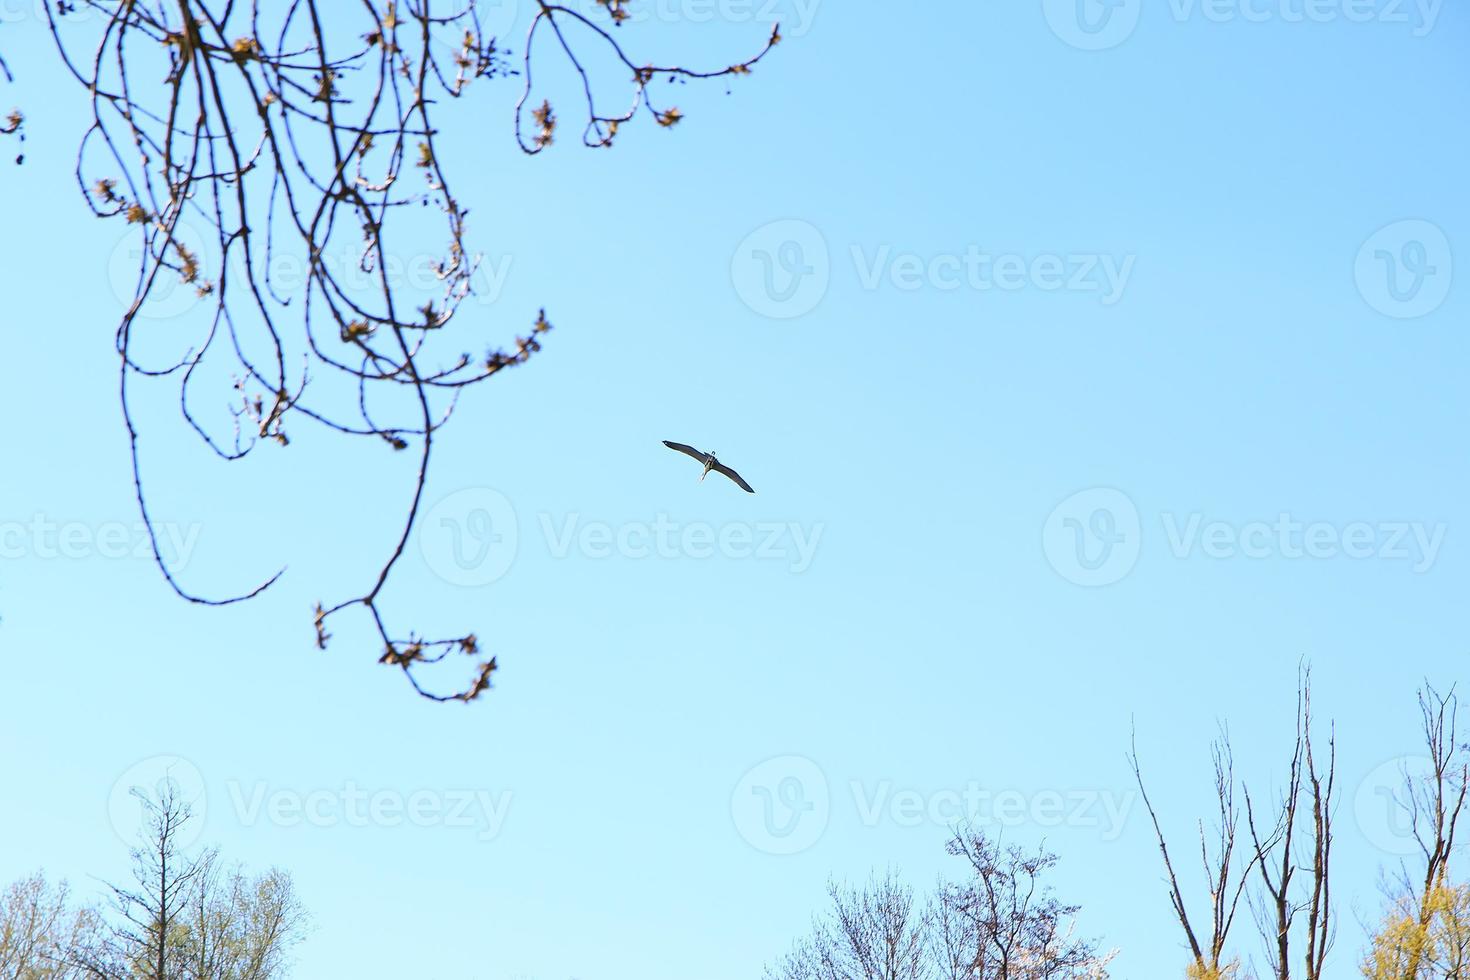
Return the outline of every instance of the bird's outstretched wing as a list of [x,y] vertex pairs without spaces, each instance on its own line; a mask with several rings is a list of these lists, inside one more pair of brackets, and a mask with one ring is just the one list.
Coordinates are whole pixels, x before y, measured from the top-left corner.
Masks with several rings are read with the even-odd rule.
[[745,491],[751,493],[755,492],[753,488],[734,470],[728,466],[722,463],[716,462],[714,469],[731,479]]
[[685,454],[697,460],[702,464],[708,461],[709,457],[708,455],[684,444],[663,440],[663,444],[667,447],[674,450]]

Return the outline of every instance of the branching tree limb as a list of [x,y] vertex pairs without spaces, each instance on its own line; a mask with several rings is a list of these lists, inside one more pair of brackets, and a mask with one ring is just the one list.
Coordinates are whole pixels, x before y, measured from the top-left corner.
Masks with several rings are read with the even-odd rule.
[[89,935],[93,919],[89,911],[72,909],[69,901],[70,893],[66,883],[50,884],[42,874],[37,873],[12,884],[0,893],[0,977],[45,980],[83,980],[84,974],[68,964],[70,951]]
[[1191,919],[1178,876],[1173,865],[1157,813],[1144,786],[1134,738],[1128,759],[1151,819],[1164,863],[1172,907],[1185,935],[1191,954],[1190,976],[1196,980],[1227,977],[1234,971],[1234,964],[1226,958],[1227,941],[1249,877],[1257,859],[1251,855],[1241,868],[1235,856],[1239,808],[1234,799],[1235,779],[1228,733],[1223,732],[1212,748],[1218,823],[1208,832],[1202,820],[1198,827],[1200,853],[1210,894],[1210,931],[1204,940]]
[[[1058,863],[1058,857],[1041,846],[1031,852],[1014,845],[1004,846],[972,828],[957,831],[946,847],[951,855],[963,858],[969,864],[970,879],[942,890],[936,904],[958,913],[968,954],[967,971],[959,975],[978,980],[1090,980],[1107,977],[1107,966],[1116,953],[1099,953],[1096,942],[1075,937],[1075,917],[1081,906],[1061,903],[1043,879]],[[954,961],[953,947],[944,944],[941,963]]]
[[[365,609],[381,643],[381,663],[399,668],[417,693],[436,701],[471,701],[488,689],[497,665],[473,632],[437,638],[390,623],[384,596],[421,512],[436,438],[464,391],[537,354],[551,326],[543,310],[513,343],[473,355],[474,327],[458,323],[480,259],[466,240],[470,211],[452,188],[448,162],[440,155],[440,110],[479,80],[520,74],[524,86],[513,117],[516,140],[528,155],[552,145],[559,123],[549,100],[533,109],[533,54],[541,51],[579,78],[585,101],[584,145],[604,148],[642,110],[664,128],[677,125],[683,113],[653,99],[651,83],[743,76],[781,40],[777,29],[755,57],[710,72],[638,63],[607,28],[566,5],[538,1],[516,66],[499,38],[486,36],[473,0],[448,10],[431,0],[353,0],[329,5],[319,0],[83,0],[46,7],[48,26],[67,70],[88,96],[92,119],[77,153],[75,179],[94,214],[130,226],[140,245],[133,295],[116,330],[119,396],[128,438],[136,500],[158,567],[171,588],[189,602],[216,607],[255,598],[279,580],[278,571],[230,595],[206,595],[190,588],[160,553],[145,464],[143,416],[135,401],[146,384],[173,383],[183,422],[217,459],[237,462],[263,443],[287,447],[298,420],[414,456],[413,483],[383,561],[354,595],[315,607],[316,643],[325,649],[332,621],[350,609]],[[587,44],[627,70],[631,95],[624,110],[604,111],[587,67]],[[177,288],[192,291],[203,314],[189,324],[154,325],[141,315],[151,302]],[[468,685],[443,694],[420,682],[419,669],[460,653],[478,660]],[[397,281],[385,259],[402,254],[434,255],[432,288]],[[95,29],[79,41],[65,21],[80,8]],[[599,5],[614,28],[628,16],[620,1]],[[278,271],[281,259],[295,260],[303,275],[291,282]],[[23,120],[17,111],[0,125],[17,132]]]
[[1402,955],[1393,957],[1393,980],[1418,980],[1424,973],[1428,939],[1437,920],[1445,915],[1445,903],[1459,894],[1449,871],[1470,785],[1470,746],[1459,741],[1458,698],[1453,688],[1444,695],[1426,683],[1419,693],[1421,728],[1429,766],[1422,774],[1404,773],[1403,790],[1394,798],[1404,812],[1423,860],[1422,874],[1416,879],[1407,866],[1401,868],[1394,900],[1411,940],[1402,943]]
[[1078,906],[1061,903],[1045,879],[1058,860],[1042,846],[1034,851],[999,844],[974,828],[958,828],[946,849],[967,863],[965,879],[950,882],[940,879],[926,909],[916,908],[912,892],[893,872],[873,877],[862,890],[830,883],[831,908],[814,919],[811,936],[796,943],[791,953],[764,974],[770,980],[1105,980],[1116,951],[1100,952],[1096,942],[1075,936]]
[[[1299,677],[1295,737],[1285,785],[1269,830],[1257,824],[1256,807],[1248,789],[1244,790],[1248,826],[1262,892],[1256,908],[1258,923],[1267,942],[1271,975],[1278,980],[1291,978],[1292,950],[1298,914],[1306,914],[1302,937],[1305,980],[1320,980],[1334,931],[1329,898],[1335,778],[1335,733],[1330,730],[1325,771],[1320,769],[1314,751],[1312,732],[1310,669],[1303,667]],[[1312,876],[1303,889],[1293,885],[1297,870],[1308,870]],[[1310,813],[1302,812],[1304,802],[1310,805]]]

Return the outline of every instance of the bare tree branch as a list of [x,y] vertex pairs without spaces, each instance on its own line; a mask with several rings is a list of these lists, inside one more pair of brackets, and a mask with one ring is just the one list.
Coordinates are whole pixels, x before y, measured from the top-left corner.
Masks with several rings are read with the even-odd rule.
[[[542,310],[513,342],[473,356],[479,325],[459,325],[480,260],[468,243],[469,209],[453,189],[440,146],[439,109],[464,97],[473,82],[520,74],[525,82],[514,116],[515,139],[527,154],[551,146],[559,123],[549,100],[530,112],[537,131],[528,137],[523,125],[533,88],[533,52],[542,48],[581,81],[586,113],[583,144],[603,148],[642,108],[663,128],[676,125],[684,114],[653,99],[650,83],[745,76],[781,39],[777,28],[755,57],[710,71],[637,63],[606,27],[569,7],[537,0],[517,69],[499,38],[486,36],[473,0],[441,12],[433,0],[358,1],[332,6],[313,0],[242,4],[227,0],[78,0],[95,29],[79,40],[66,23],[72,4],[46,5],[47,24],[66,68],[88,95],[92,118],[77,153],[75,177],[93,213],[130,227],[140,246],[133,296],[117,327],[118,392],[127,434],[136,500],[158,568],[171,588],[188,602],[215,607],[252,599],[277,583],[280,570],[230,594],[210,596],[187,585],[159,549],[140,397],[160,381],[174,385],[182,421],[215,459],[235,463],[264,443],[285,449],[299,419],[345,438],[370,440],[415,457],[401,520],[384,528],[386,558],[348,598],[316,604],[314,626],[317,646],[326,648],[331,621],[350,609],[364,609],[381,645],[380,663],[399,668],[417,693],[435,701],[471,701],[489,688],[497,663],[471,631],[438,638],[391,624],[385,607],[388,585],[421,515],[437,434],[452,416],[460,394],[539,353],[550,323]],[[603,112],[581,48],[590,43],[627,71],[633,96],[625,111]],[[468,685],[442,693],[421,681],[418,672],[453,655],[477,660]],[[141,314],[176,288],[193,294],[196,310],[161,329]],[[407,254],[434,256],[432,285],[400,282],[387,259]],[[599,5],[614,27],[627,18],[622,1]],[[301,281],[282,276],[281,260],[295,260]],[[19,112],[4,121],[7,132],[21,129]]]
[[[1287,779],[1268,832],[1258,829],[1255,805],[1247,788],[1245,792],[1247,821],[1263,895],[1257,909],[1258,924],[1267,943],[1272,976],[1279,980],[1289,980],[1291,973],[1291,948],[1297,914],[1306,913],[1303,963],[1306,980],[1320,980],[1325,959],[1331,944],[1330,869],[1333,797],[1335,778],[1335,735],[1329,735],[1329,755],[1325,772],[1318,769],[1313,747],[1310,680],[1310,669],[1304,666],[1299,673],[1295,732]],[[1304,867],[1312,873],[1304,896],[1293,885],[1295,873]],[[1304,791],[1311,808],[1310,823],[1304,827],[1298,820]],[[1310,856],[1305,866],[1300,851],[1308,847]]]
[[1228,733],[1224,730],[1211,749],[1218,819],[1212,835],[1199,821],[1200,853],[1210,897],[1211,927],[1207,943],[1202,941],[1192,922],[1157,813],[1143,784],[1134,733],[1128,758],[1143,800],[1151,818],[1164,863],[1172,907],[1185,935],[1191,955],[1191,977],[1213,978],[1227,976],[1234,967],[1225,957],[1227,941],[1249,877],[1257,859],[1252,855],[1241,868],[1234,856],[1239,809],[1234,799],[1235,778]]

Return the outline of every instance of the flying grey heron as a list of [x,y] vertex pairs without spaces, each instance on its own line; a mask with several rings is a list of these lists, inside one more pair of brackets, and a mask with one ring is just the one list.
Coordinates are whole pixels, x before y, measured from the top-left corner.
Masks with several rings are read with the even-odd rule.
[[713,452],[705,453],[684,444],[664,440],[663,444],[669,448],[689,456],[700,462],[704,467],[700,478],[701,482],[712,469],[726,476],[748,493],[754,493],[753,488],[734,470],[724,464],[720,463]]

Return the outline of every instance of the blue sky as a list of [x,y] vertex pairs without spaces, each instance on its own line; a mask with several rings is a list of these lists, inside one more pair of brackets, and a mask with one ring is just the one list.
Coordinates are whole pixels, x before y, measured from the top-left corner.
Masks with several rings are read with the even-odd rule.
[[[676,90],[686,120],[670,133],[644,121],[595,154],[566,139],[534,160],[513,147],[514,82],[493,82],[444,115],[475,244],[504,276],[463,314],[472,346],[508,339],[544,306],[556,328],[539,358],[472,394],[442,439],[424,526],[395,581],[393,607],[450,632],[474,629],[502,664],[493,693],[472,707],[420,703],[378,657],[361,624],[344,623],[328,652],[312,646],[310,606],[352,594],[393,536],[377,516],[403,504],[412,473],[379,446],[342,445],[304,427],[233,468],[214,465],[171,419],[169,390],[157,389],[145,453],[161,518],[178,534],[187,583],[222,593],[289,567],[260,601],[217,611],[185,606],[132,550],[136,532],[112,351],[120,229],[87,217],[70,177],[82,94],[62,78],[32,0],[0,0],[0,45],[19,81],[0,95],[29,109],[26,166],[2,172],[6,446],[0,490],[0,840],[0,881],[43,867],[87,893],[127,872],[119,789],[172,766],[200,792],[203,837],[249,865],[290,868],[316,921],[298,975],[578,979],[749,978],[804,930],[828,879],[895,865],[918,885],[959,870],[943,852],[947,820],[968,805],[1010,841],[1059,851],[1058,887],[1134,979],[1179,975],[1185,960],[1124,755],[1135,724],[1146,777],[1177,850],[1211,806],[1207,743],[1228,720],[1241,776],[1267,794],[1288,758],[1297,662],[1314,664],[1318,715],[1337,720],[1341,784],[1338,972],[1352,969],[1379,880],[1402,846],[1374,791],[1416,747],[1415,685],[1466,678],[1466,291],[1466,10],[1447,3],[1153,0],[1117,6],[1063,4],[775,4],[787,39],[748,79]],[[769,29],[758,4],[661,0],[621,35],[633,50],[720,66],[756,50]],[[758,489],[751,497],[661,447],[664,438],[716,449]],[[1241,952],[1261,946],[1242,922]]]

